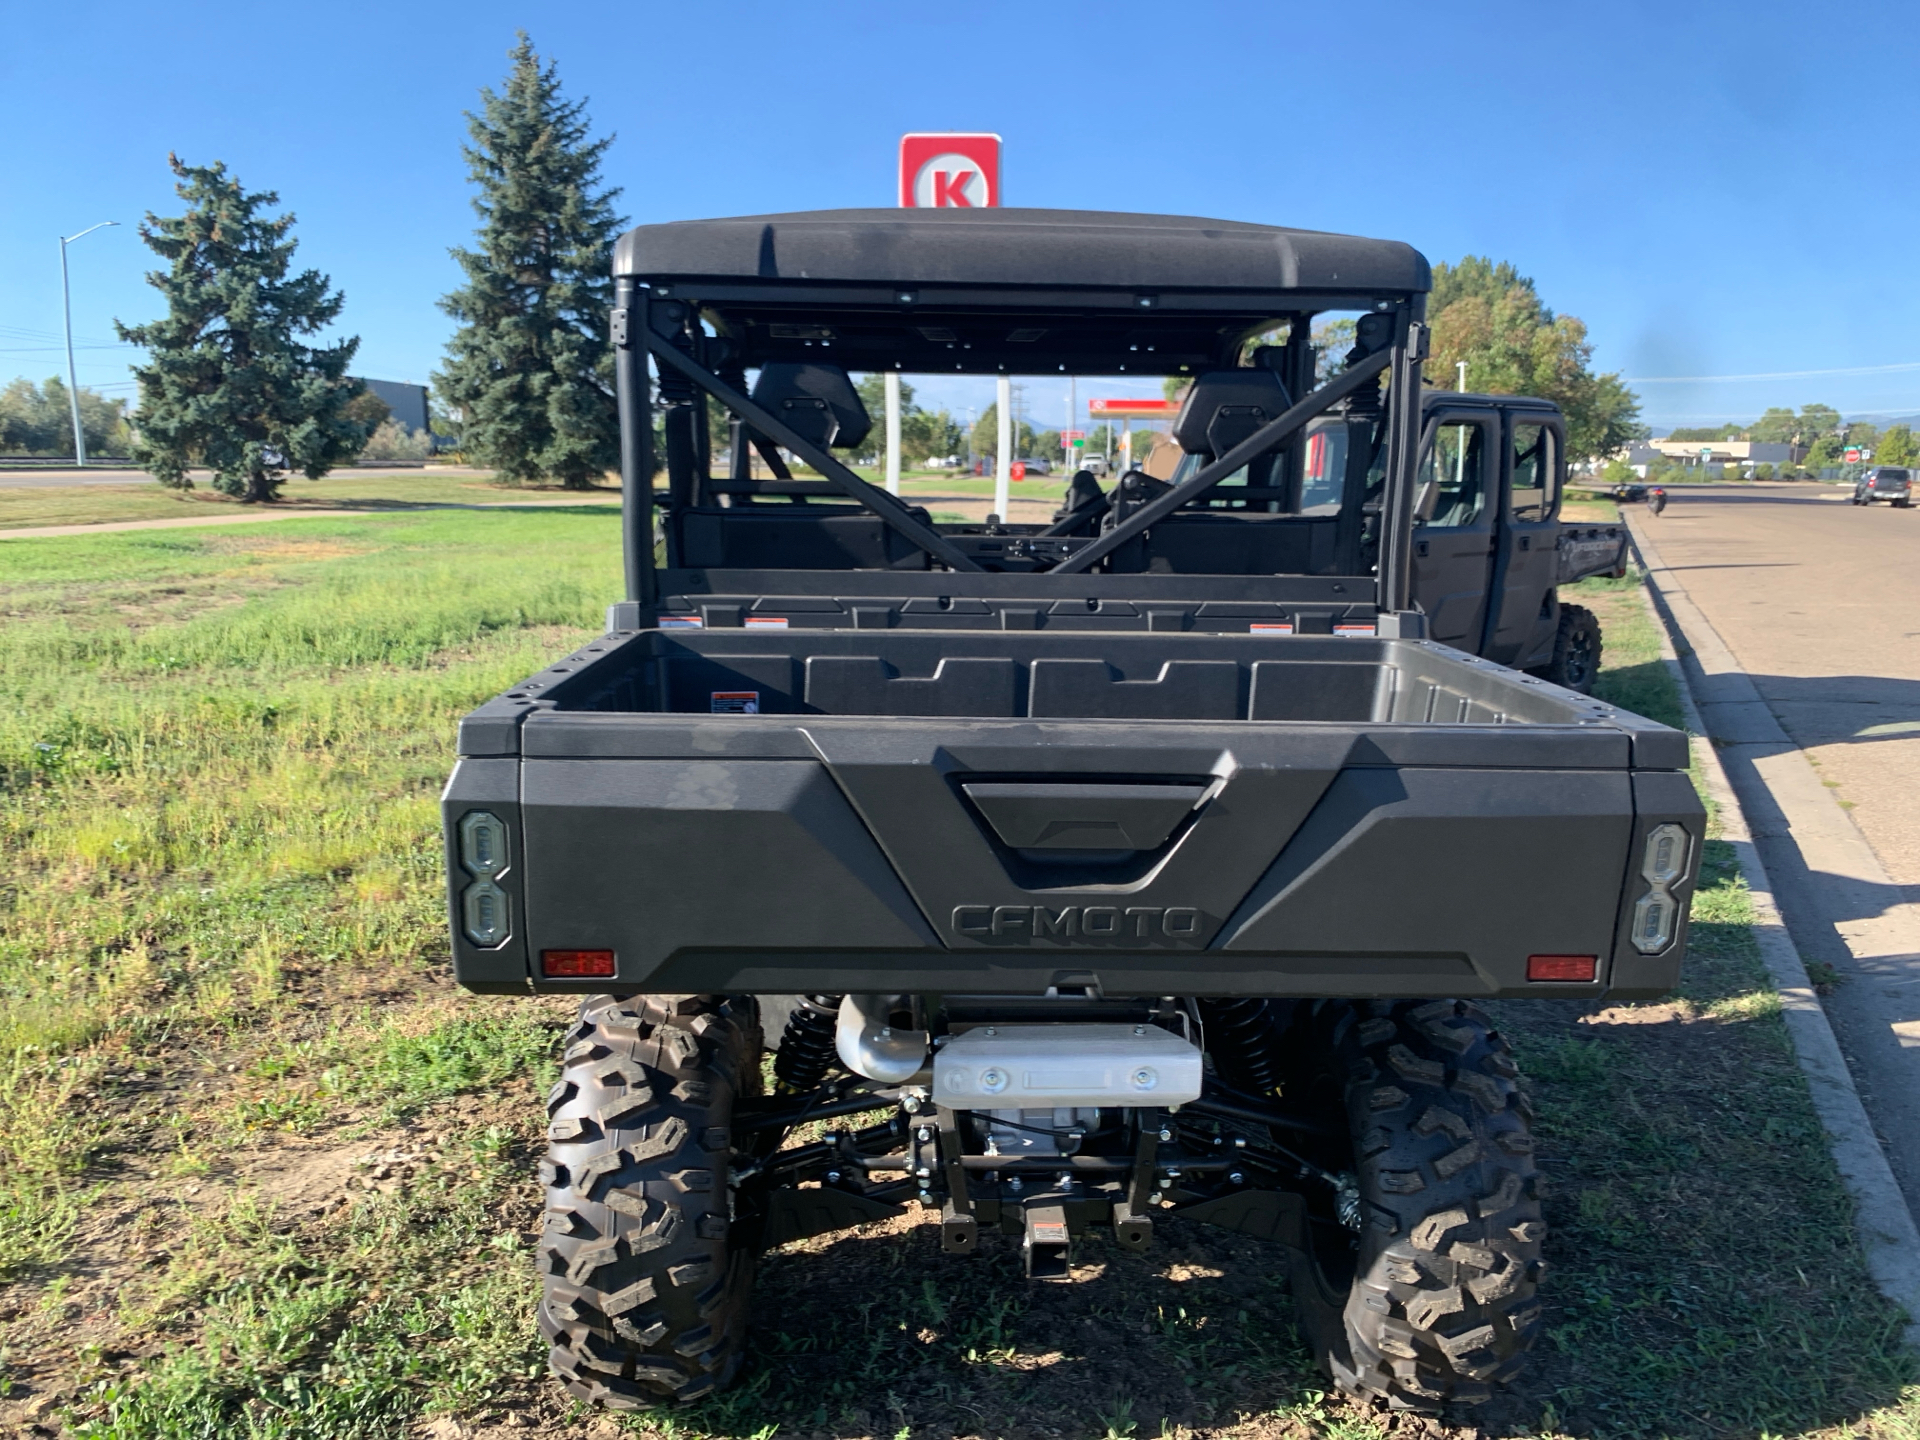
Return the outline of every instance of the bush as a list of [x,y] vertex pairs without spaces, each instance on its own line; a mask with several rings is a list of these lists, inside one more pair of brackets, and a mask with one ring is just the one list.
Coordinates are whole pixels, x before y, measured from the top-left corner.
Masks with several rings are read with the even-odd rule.
[[407,460],[412,461],[426,460],[431,452],[431,437],[427,432],[410,430],[403,423],[389,415],[374,431],[361,454],[362,459],[393,461]]

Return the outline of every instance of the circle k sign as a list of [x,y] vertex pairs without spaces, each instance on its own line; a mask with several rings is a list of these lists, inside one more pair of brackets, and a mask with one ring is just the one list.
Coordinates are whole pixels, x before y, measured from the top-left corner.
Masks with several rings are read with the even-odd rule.
[[918,133],[905,135],[901,140],[900,206],[911,208],[986,208],[1000,205],[1000,163],[1001,137],[994,134]]

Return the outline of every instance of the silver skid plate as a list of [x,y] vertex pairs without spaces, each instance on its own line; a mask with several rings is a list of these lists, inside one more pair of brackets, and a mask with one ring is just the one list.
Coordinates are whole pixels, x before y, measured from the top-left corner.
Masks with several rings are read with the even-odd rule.
[[1200,1097],[1203,1083],[1201,1050],[1157,1025],[1095,1024],[980,1025],[951,1038],[936,1051],[933,1070],[935,1103],[952,1109],[995,1110],[1046,1107],[1160,1107],[1184,1104]]

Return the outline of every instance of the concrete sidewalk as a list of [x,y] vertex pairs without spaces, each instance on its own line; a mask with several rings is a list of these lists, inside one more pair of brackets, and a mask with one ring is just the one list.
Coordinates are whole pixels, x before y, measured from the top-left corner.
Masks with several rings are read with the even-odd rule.
[[[1909,1340],[1920,1346],[1920,1236],[1912,1216],[1920,1209],[1920,925],[1920,908],[1889,898],[1900,896],[1868,842],[1768,707],[1750,678],[1649,538],[1647,517],[1624,510],[1663,621],[1676,640],[1676,659],[1702,737],[1707,776],[1728,792],[1719,797],[1728,838],[1741,853],[1755,899],[1762,950],[1782,997],[1789,1030],[1843,1175],[1856,1198],[1862,1235],[1877,1281],[1914,1319]],[[1806,933],[1830,935],[1841,949],[1843,982],[1821,1003],[1808,983],[1796,940]]]

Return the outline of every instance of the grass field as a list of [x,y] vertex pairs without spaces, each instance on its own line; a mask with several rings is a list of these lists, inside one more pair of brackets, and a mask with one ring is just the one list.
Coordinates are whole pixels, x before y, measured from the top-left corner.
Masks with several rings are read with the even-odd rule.
[[[193,491],[175,491],[137,476],[124,485],[34,486],[10,485],[0,470],[0,529],[201,518],[257,512],[261,507],[244,506],[201,483]],[[562,499],[578,493],[546,486],[498,486],[481,474],[416,470],[393,475],[348,470],[314,481],[288,479],[273,510],[307,512],[346,508],[401,511],[428,506],[504,504]],[[990,499],[994,481],[944,472],[909,472],[902,480],[902,495],[921,501]],[[1010,486],[1013,498],[1057,505],[1066,490],[1064,477],[1039,477]],[[615,498],[618,489],[610,484],[599,489],[595,498]],[[876,485],[884,482],[879,471],[856,471]]]
[[[458,714],[590,634],[618,579],[616,513],[588,508],[303,520],[278,526],[0,541],[0,1246],[0,1426],[92,1437],[595,1436],[732,1437],[1334,1437],[1511,1435],[1920,1437],[1920,1390],[1848,1230],[1848,1212],[1752,945],[1742,891],[1716,849],[1681,998],[1660,1006],[1499,1006],[1533,1079],[1550,1200],[1549,1332],[1528,1381],[1490,1413],[1432,1425],[1328,1398],[1295,1338],[1277,1257],[1253,1241],[1173,1222],[1145,1257],[1089,1242],[1077,1286],[1027,1287],[1011,1249],[954,1260],[917,1219],[778,1251],[762,1262],[758,1329],[741,1387],[703,1406],[611,1420],[579,1411],[549,1379],[532,1321],[540,1108],[566,1004],[468,997],[450,985],[442,939],[436,803]],[[1607,694],[1661,718],[1676,718],[1655,635],[1632,583],[1588,582],[1608,629]]]
[[[0,471],[0,528],[203,518],[257,512],[264,507],[244,505],[200,483],[192,491],[173,491],[150,480],[130,480],[127,485],[35,486],[8,485],[5,473]],[[347,470],[313,482],[297,477],[284,484],[281,501],[271,509],[306,512],[345,508],[403,511],[421,506],[491,504],[566,498],[575,493],[552,487],[512,487],[493,485],[484,475],[421,470],[394,474],[369,473]],[[608,487],[599,493],[611,499],[618,491]]]

